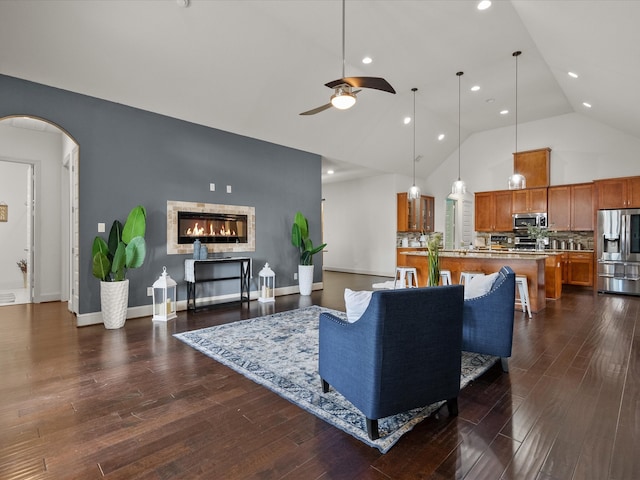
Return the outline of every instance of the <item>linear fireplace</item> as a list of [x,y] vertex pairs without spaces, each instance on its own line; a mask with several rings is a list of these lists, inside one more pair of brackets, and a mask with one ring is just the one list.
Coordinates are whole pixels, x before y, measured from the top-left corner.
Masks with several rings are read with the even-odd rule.
[[193,243],[197,238],[202,243],[208,245],[209,252],[240,252],[255,251],[255,208],[251,207],[187,202],[167,201],[167,254],[191,254],[193,250]]
[[195,239],[199,239],[202,243],[247,243],[247,215],[232,214],[224,213],[194,212],[178,211],[178,225],[177,238],[178,244],[189,244],[193,243]]

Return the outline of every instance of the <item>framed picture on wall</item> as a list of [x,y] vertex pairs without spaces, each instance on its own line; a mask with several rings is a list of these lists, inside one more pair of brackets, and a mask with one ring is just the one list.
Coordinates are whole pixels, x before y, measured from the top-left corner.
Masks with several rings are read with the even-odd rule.
[[8,220],[8,205],[4,204],[5,203],[0,203],[0,222],[7,222]]

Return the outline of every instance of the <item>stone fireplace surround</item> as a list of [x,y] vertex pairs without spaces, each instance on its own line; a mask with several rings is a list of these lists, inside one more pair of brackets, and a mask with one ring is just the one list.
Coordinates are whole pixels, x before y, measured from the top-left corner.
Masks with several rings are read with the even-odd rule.
[[193,254],[193,244],[178,244],[178,211],[201,213],[218,213],[242,215],[247,215],[247,243],[208,243],[207,247],[210,253],[243,252],[255,252],[255,207],[203,203],[197,202],[167,201],[167,254]]

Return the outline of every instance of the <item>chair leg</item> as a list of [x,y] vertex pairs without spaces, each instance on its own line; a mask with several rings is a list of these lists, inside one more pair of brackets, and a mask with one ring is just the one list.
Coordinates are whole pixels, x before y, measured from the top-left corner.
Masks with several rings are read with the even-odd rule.
[[456,398],[450,399],[447,400],[447,407],[449,412],[449,416],[454,417],[458,415],[458,407],[457,396]]
[[508,362],[509,358],[507,357],[501,357],[501,364],[503,372],[508,373],[509,373],[509,366]]
[[323,393],[328,393],[330,388],[330,386],[328,382],[326,380],[322,379],[321,378],[322,384],[322,389]]
[[368,435],[371,440],[375,440],[379,439],[378,423],[377,419],[372,419],[366,418],[366,426]]

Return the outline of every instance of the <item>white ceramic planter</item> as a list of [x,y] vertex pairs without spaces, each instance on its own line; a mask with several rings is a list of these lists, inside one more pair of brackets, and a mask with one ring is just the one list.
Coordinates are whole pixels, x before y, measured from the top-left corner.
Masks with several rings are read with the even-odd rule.
[[314,265],[298,265],[298,275],[299,287],[300,295],[310,295],[312,291],[314,269]]
[[128,303],[129,284],[129,280],[128,279],[118,282],[101,282],[101,288],[100,292],[101,300],[101,306],[104,326],[108,329],[117,329],[124,326],[126,319]]

